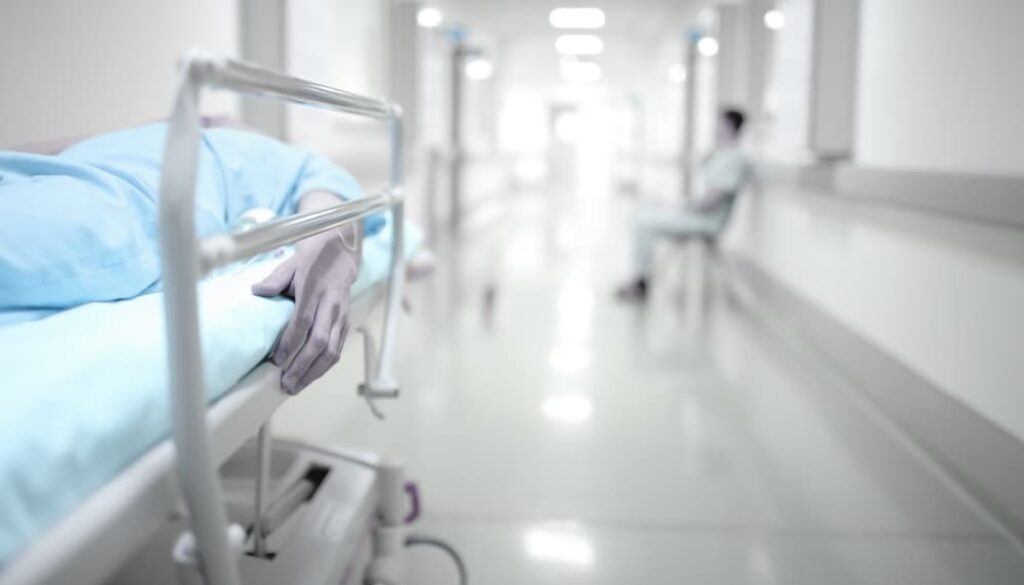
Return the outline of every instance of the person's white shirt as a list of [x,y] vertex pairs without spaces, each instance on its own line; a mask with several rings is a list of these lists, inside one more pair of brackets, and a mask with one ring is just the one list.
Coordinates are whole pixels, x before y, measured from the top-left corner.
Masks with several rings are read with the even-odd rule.
[[711,195],[722,193],[727,193],[735,196],[742,188],[749,175],[749,166],[746,158],[741,148],[737,145],[730,145],[715,150],[704,162],[697,177],[697,196],[694,201],[698,205]]

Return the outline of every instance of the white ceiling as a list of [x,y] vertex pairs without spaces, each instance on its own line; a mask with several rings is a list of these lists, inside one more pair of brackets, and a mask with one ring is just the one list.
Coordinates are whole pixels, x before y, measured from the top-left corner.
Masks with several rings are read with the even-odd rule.
[[[604,42],[603,54],[585,59],[597,62],[602,69],[601,88],[632,91],[641,86],[664,84],[667,64],[677,59],[675,53],[681,45],[682,34],[700,7],[708,5],[712,0],[419,0],[424,4],[437,6],[443,11],[445,24],[462,24],[469,30],[470,45],[497,56],[498,76],[505,86],[520,89],[547,89],[564,86],[559,71],[559,55],[554,49],[555,39],[566,32],[598,33]],[[596,31],[571,31],[555,29],[548,22],[550,10],[562,7],[599,7],[606,13],[606,26]]]
[[[686,17],[701,0],[597,0],[591,1],[569,0],[438,0],[434,3],[444,11],[446,21],[464,24],[471,29],[493,35],[498,42],[515,42],[525,37],[533,37],[539,35],[550,35],[553,41],[558,32],[548,24],[548,15],[551,9],[562,6],[595,6],[605,10],[607,24],[599,33],[607,39],[624,39],[637,44],[655,43],[666,35],[683,29]],[[606,49],[614,50],[614,44]]]

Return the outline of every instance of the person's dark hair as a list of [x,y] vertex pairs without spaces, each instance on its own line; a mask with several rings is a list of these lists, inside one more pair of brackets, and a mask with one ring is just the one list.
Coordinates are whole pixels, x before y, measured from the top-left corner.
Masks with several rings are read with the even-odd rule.
[[732,127],[735,133],[739,134],[746,120],[746,116],[743,111],[735,108],[727,108],[722,111],[722,117],[726,119]]

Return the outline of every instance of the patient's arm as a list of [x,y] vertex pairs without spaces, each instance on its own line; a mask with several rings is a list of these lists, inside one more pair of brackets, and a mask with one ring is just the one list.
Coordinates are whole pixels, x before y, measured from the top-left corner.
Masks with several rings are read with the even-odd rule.
[[[279,340],[271,360],[282,369],[282,386],[288,393],[295,394],[321,376],[338,361],[349,328],[350,288],[358,276],[363,234],[361,224],[357,223],[304,240],[296,245],[296,253],[262,281],[253,286],[253,293],[263,296],[285,295],[295,299],[295,309]],[[297,207],[301,214],[342,204],[342,199],[328,191],[313,191],[303,195]]]
[[699,200],[692,203],[688,206],[688,210],[693,212],[700,213],[706,212],[716,208],[725,202],[733,194],[724,190],[712,190],[704,197]]

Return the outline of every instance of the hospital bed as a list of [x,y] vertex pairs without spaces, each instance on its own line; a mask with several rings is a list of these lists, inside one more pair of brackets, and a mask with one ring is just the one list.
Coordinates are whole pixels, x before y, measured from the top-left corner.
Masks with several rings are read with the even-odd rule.
[[[51,382],[52,396],[28,396],[12,392],[20,380],[11,373],[3,430],[2,485],[0,551],[4,554],[0,585],[42,584],[159,583],[226,585],[261,583],[406,583],[403,561],[409,500],[401,463],[373,456],[272,438],[270,423],[273,413],[287,398],[279,386],[280,370],[263,359],[292,309],[288,301],[254,298],[247,286],[281,260],[270,253],[310,236],[387,211],[392,216],[385,234],[365,240],[363,267],[354,289],[350,321],[363,335],[365,380],[357,392],[369,402],[399,394],[392,372],[406,258],[414,248],[403,221],[401,112],[397,106],[194,50],[184,57],[161,173],[159,216],[163,292],[121,302],[86,305],[40,321],[3,328],[14,367],[20,356],[65,351],[59,366],[35,371]],[[212,89],[235,91],[378,119],[389,125],[389,187],[383,193],[324,210],[275,219],[244,230],[197,239],[194,225],[195,179],[200,133],[198,105],[202,91]],[[384,306],[379,351],[372,331],[371,315]],[[103,372],[101,384],[88,377]]]

